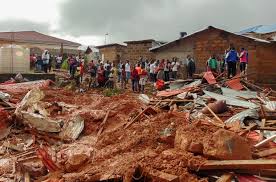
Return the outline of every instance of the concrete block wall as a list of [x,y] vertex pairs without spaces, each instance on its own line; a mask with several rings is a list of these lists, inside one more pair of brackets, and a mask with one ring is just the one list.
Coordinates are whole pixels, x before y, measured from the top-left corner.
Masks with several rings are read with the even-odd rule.
[[148,50],[152,47],[152,43],[146,43],[140,42],[142,43],[129,43],[128,42],[127,47],[125,51],[125,54],[122,59],[125,61],[125,60],[129,60],[133,64],[137,62],[142,55],[144,59],[149,59],[147,60],[155,59],[155,57],[154,53],[153,53]]

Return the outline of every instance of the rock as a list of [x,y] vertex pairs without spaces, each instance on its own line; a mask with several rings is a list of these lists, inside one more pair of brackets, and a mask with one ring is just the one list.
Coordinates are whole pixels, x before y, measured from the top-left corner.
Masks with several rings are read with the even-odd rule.
[[77,171],[80,167],[86,163],[89,157],[87,155],[83,154],[75,154],[77,155],[73,155],[69,157],[65,164],[65,168],[67,172],[72,172]]
[[[218,101],[217,101],[213,103],[208,104],[208,106],[214,113],[218,114],[226,112],[228,109],[227,105],[225,100],[220,100]],[[208,107],[204,107],[202,110],[202,113],[207,114],[211,112],[206,108]]]
[[34,160],[36,161],[31,161],[25,162],[22,164],[23,170],[29,173],[32,178],[43,176],[47,174],[47,169],[43,164],[41,160]]
[[203,154],[208,157],[210,158],[224,160],[248,160],[252,159],[251,147],[249,143],[248,143],[246,139],[232,132],[222,129],[221,129],[216,132],[213,135],[209,141],[205,143],[204,144]]
[[187,151],[192,141],[189,137],[190,136],[186,136],[184,133],[183,134],[181,130],[177,130],[176,133],[174,144],[174,147],[179,148],[179,149]]
[[198,142],[191,142],[188,148],[188,151],[195,154],[203,154],[203,144]]

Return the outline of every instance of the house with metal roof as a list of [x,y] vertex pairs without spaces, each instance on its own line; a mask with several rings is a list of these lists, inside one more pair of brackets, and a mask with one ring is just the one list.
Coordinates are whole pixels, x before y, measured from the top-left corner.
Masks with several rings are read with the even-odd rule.
[[[272,41],[265,40],[258,38],[251,37],[247,35],[242,35],[217,28],[210,26],[204,29],[185,36],[162,45],[154,47],[149,49],[152,53],[154,53],[157,59],[171,59],[176,57],[182,62],[183,68],[185,68],[184,64],[187,56],[189,55],[194,57],[198,73],[204,72],[206,69],[206,63],[210,56],[215,55],[220,59],[223,59],[225,52],[229,47],[229,45],[233,45],[238,51],[242,48],[248,49],[249,57],[248,71],[249,76],[248,78],[253,80],[257,83],[264,84],[276,85],[276,53],[276,44]],[[183,79],[186,76],[185,69],[183,69],[184,74]]]
[[34,31],[20,31],[16,32],[0,32],[0,46],[6,45],[8,44],[12,44],[25,47],[30,49],[31,54],[35,52],[36,53],[40,53],[41,51],[46,49],[53,53],[59,53],[62,48],[64,52],[69,53],[77,53],[78,51],[78,47],[82,45],[81,44],[74,42],[62,39],[47,35]]
[[237,34],[244,35],[252,37],[259,38],[271,41],[276,41],[276,24],[272,24],[274,25],[260,25],[248,28],[239,32]]

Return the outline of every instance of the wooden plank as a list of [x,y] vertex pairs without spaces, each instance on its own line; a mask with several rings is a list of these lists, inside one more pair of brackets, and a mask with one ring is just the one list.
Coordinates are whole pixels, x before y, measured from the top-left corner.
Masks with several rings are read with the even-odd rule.
[[252,130],[256,129],[258,126],[256,123],[253,124],[245,128],[243,128],[241,129],[245,129],[238,134],[241,136]]
[[233,160],[217,161],[213,161],[211,160],[201,165],[192,165],[188,166],[190,169],[195,170],[222,170],[227,169],[231,170],[242,169],[252,169],[256,170],[269,169],[276,169],[276,160]]
[[212,110],[209,106],[204,103],[204,105],[209,111],[220,123],[224,125],[224,123]]
[[106,124],[110,111],[111,110],[108,110],[103,121],[100,125],[100,128],[97,134],[97,136],[100,136],[104,128],[105,123]]
[[232,173],[225,173],[227,174],[223,174],[216,182],[231,182],[231,181],[234,176]]
[[269,149],[259,152],[255,154],[257,157],[264,157],[269,156],[275,154],[276,154],[276,148],[273,148]]
[[161,171],[155,170],[146,170],[145,172],[148,174],[146,175],[151,177],[153,181],[171,182],[177,182],[179,181],[179,177],[175,175],[169,174]]
[[274,135],[273,135],[270,137],[254,145],[255,148],[259,148],[265,145],[271,141],[272,141],[276,138],[276,134]]
[[[249,130],[263,130],[272,131],[276,131],[276,127],[260,127],[256,126],[258,127],[254,127]],[[246,130],[247,128],[248,127],[243,127],[241,128]]]
[[149,106],[150,107],[148,107],[141,112],[133,119],[129,122],[128,122],[124,128],[125,130],[127,128],[139,119],[143,114],[149,110],[156,111],[156,110]]
[[166,99],[162,100],[150,100],[150,102],[194,102],[194,100],[186,99],[176,100],[178,99]]

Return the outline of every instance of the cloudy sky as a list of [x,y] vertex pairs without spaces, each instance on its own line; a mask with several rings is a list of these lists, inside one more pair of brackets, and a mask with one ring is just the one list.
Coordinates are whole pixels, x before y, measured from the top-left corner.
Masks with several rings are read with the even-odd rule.
[[275,9],[276,5],[276,0],[23,0],[0,0],[1,4],[0,9],[0,31],[10,31],[33,30],[74,41],[88,45],[102,45],[105,41],[105,34],[108,33],[107,39],[107,43],[122,42],[128,40],[135,40],[153,38],[157,40],[168,41],[178,38],[180,32],[185,30],[188,34],[211,25],[231,31],[236,31],[253,26],[263,24],[265,25],[276,24],[276,13]]

